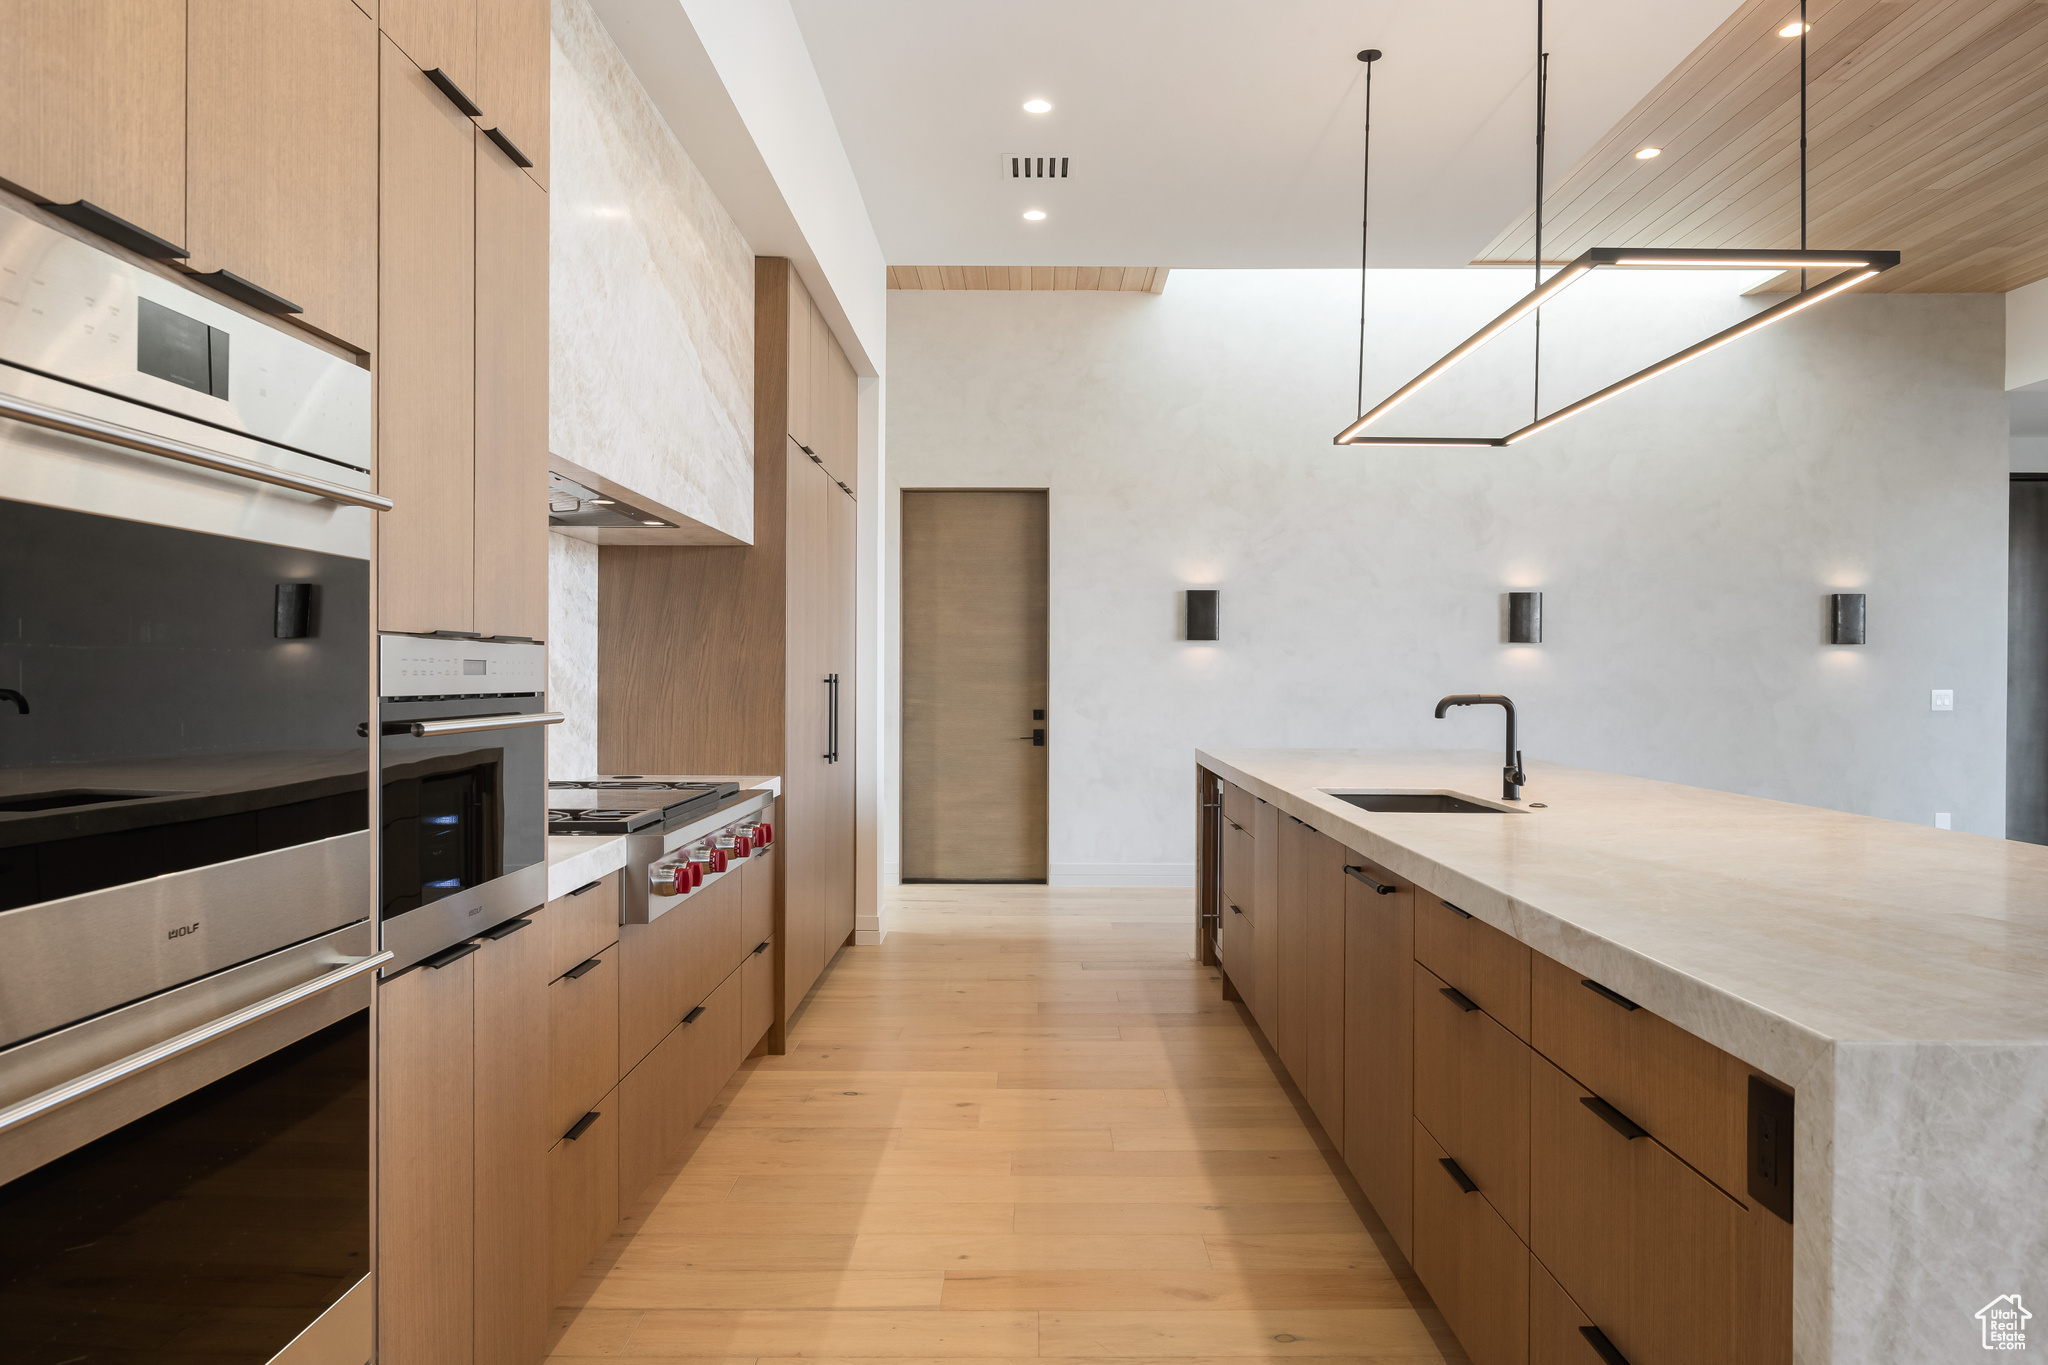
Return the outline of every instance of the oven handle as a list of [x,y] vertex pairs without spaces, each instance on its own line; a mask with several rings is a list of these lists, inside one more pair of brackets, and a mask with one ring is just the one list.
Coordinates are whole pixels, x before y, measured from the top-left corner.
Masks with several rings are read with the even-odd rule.
[[168,1061],[205,1044],[376,969],[395,958],[395,952],[388,950],[352,961],[339,968],[89,1072],[0,1110],[0,1134],[90,1095],[128,1077]]
[[405,733],[420,738],[552,725],[565,721],[564,713],[541,712],[537,713],[514,713],[410,722],[396,722],[386,726],[385,733]]
[[214,451],[6,394],[0,394],[0,416],[37,426],[318,496],[340,504],[390,511],[395,504],[389,498],[312,477],[297,475],[222,452]]

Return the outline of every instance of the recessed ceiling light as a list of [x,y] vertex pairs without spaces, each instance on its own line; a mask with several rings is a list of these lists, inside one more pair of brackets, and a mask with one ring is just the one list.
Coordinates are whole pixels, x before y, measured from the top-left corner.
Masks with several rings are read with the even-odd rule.
[[1810,31],[1810,25],[1795,21],[1781,28],[1778,32],[1779,36],[1788,38],[1801,36],[1805,32]]
[[1662,149],[1654,146],[1647,146],[1637,150],[1634,154],[1636,160],[1649,160],[1660,156]]
[[1036,209],[1032,209],[1024,212],[1022,217],[1027,221],[1035,222],[1044,220],[1047,216],[1044,211]]
[[1053,107],[1050,102],[1041,98],[1035,98],[1024,102],[1022,108],[1027,112],[1037,114],[1049,113]]

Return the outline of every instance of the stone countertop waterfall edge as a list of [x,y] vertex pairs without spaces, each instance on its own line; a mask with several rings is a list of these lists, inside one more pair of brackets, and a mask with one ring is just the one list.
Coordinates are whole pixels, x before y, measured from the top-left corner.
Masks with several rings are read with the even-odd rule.
[[1368,813],[1322,789],[1447,790],[1498,801],[1501,756],[1481,750],[1197,750],[1197,763],[1410,881],[1742,1059],[1795,1089],[1795,1361],[1918,1365],[1981,1350],[1975,1311],[2003,1292],[2048,1296],[2048,847],[1533,761],[1517,815]]

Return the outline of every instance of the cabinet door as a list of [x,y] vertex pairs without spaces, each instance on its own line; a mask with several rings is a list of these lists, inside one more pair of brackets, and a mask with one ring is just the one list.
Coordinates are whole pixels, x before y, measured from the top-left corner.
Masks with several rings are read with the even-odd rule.
[[476,159],[475,440],[475,626],[480,634],[545,639],[547,631],[548,222],[548,197],[488,139],[478,139]]
[[[775,932],[774,913],[777,854],[775,845],[754,854],[745,864],[741,896],[740,945],[749,952],[758,944],[772,938]],[[775,813],[772,809],[768,813],[771,819]]]
[[817,331],[814,321],[816,310],[792,263],[786,270],[788,292],[787,357],[788,361],[787,416],[788,434],[797,445],[816,451],[816,433],[813,428],[812,377]]
[[1530,1261],[1530,1316],[1529,1365],[1606,1365],[1594,1343],[1583,1329],[1599,1330],[1562,1289],[1539,1261],[1532,1257]]
[[473,1356],[475,1093],[474,1089],[475,953],[438,968],[421,966],[378,987],[378,1358],[389,1365],[459,1365]]
[[1221,832],[1222,884],[1225,900],[1243,907],[1250,907],[1252,903],[1251,891],[1254,869],[1254,846],[1252,836],[1244,827],[1231,820],[1226,813]]
[[778,842],[787,861],[784,870],[784,911],[786,924],[784,1010],[795,1011],[822,972],[827,924],[827,885],[831,876],[830,828],[831,776],[823,755],[827,752],[830,693],[824,680],[832,663],[823,643],[829,527],[828,492],[837,493],[807,457],[792,446],[787,450],[787,606],[786,743],[782,807],[785,827]]
[[1483,1197],[1464,1191],[1442,1162],[1447,1155],[1419,1123],[1414,1129],[1415,1249],[1412,1265],[1474,1365],[1526,1365],[1529,1342],[1529,1251]]
[[1300,980],[1304,992],[1301,1012],[1307,1023],[1302,1072],[1294,1078],[1331,1140],[1341,1153],[1344,1137],[1344,1007],[1346,904],[1345,852],[1340,844],[1313,830],[1305,830],[1306,865],[1303,880],[1306,957]]
[[851,496],[829,484],[824,495],[828,511],[826,620],[822,634],[830,654],[829,672],[838,678],[829,741],[836,760],[826,768],[829,794],[827,839],[831,862],[826,894],[823,953],[826,964],[852,936],[855,925],[855,814],[857,757],[855,740],[858,706],[855,615],[857,505]]
[[483,110],[482,125],[507,137],[533,164],[526,172],[540,187],[546,187],[549,143],[550,17],[548,0],[488,0],[478,8],[476,24],[477,68],[476,100]]
[[1443,983],[1460,991],[1525,1043],[1529,1040],[1530,986],[1532,952],[1526,945],[1427,892],[1416,893],[1416,959],[1441,978]]
[[[68,206],[83,200],[181,251],[186,241],[186,0],[0,0],[0,92],[0,179],[37,200]],[[145,243],[126,241],[140,251]]]
[[1282,821],[1277,810],[1265,801],[1256,801],[1252,813],[1254,857],[1253,890],[1253,971],[1257,989],[1248,997],[1254,1017],[1269,1043],[1277,1045],[1278,1025],[1278,945],[1280,836]]
[[187,211],[191,268],[202,273],[226,271],[302,308],[292,319],[362,353],[375,349],[377,297],[378,42],[376,24],[349,0],[190,0]]
[[1345,944],[1345,1139],[1343,1150],[1348,1167],[1403,1252],[1413,1258],[1412,1134],[1414,891],[1406,887],[1386,897],[1347,877]]
[[[379,22],[384,33],[420,70],[441,70],[473,102],[477,95],[477,0],[379,0]],[[489,5],[503,4],[506,0],[485,0]],[[483,111],[487,122],[491,111]]]
[[575,1281],[618,1224],[620,1205],[620,1096],[615,1092],[602,1097],[592,1112],[596,1115],[573,1139],[563,1137],[547,1155],[548,1261],[547,1304],[560,1304],[572,1291]]
[[1277,821],[1277,854],[1274,864],[1274,933],[1276,968],[1276,998],[1273,1009],[1278,1030],[1270,1039],[1283,1065],[1298,1086],[1305,1069],[1311,1023],[1307,1009],[1309,929],[1306,905],[1311,854],[1310,831],[1296,819],[1281,814]]
[[549,1021],[550,1094],[546,1136],[553,1140],[565,1133],[615,1085],[619,1071],[619,989],[618,950],[616,945],[578,963],[546,987],[544,1007]]
[[741,1036],[746,1052],[750,1053],[774,1025],[776,1008],[776,979],[773,943],[772,939],[762,943],[747,959],[741,969]]
[[398,47],[382,45],[380,193],[379,349],[376,356],[378,489],[396,502],[394,509],[379,515],[379,629],[419,633],[474,629],[474,125],[456,112]]
[[558,1134],[549,1120],[549,1067],[540,1061],[548,1055],[548,934],[536,919],[526,929],[502,934],[467,960],[475,962],[475,1360],[529,1365],[543,1356],[550,1299],[547,1295],[548,1205],[535,1194],[547,1184],[547,1152]]
[[1443,981],[1418,963],[1415,967],[1415,1116],[1478,1185],[1482,1194],[1519,1236],[1527,1237],[1531,1056],[1529,1048],[1487,1013],[1451,994]]

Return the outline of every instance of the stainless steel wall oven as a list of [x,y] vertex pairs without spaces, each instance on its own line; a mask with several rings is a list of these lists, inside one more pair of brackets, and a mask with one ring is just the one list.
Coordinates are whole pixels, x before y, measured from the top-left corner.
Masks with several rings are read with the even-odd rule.
[[368,371],[41,220],[0,208],[0,1359],[25,1365],[203,1360],[222,1365],[369,1355],[369,973],[389,959],[374,944],[369,715],[372,688],[369,563],[377,497],[371,479]]

